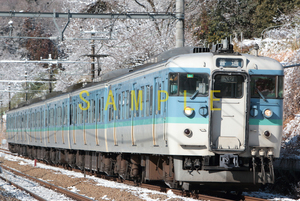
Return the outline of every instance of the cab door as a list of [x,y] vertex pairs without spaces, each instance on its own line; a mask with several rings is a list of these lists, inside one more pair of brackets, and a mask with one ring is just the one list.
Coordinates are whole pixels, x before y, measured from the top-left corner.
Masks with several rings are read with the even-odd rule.
[[211,107],[211,120],[210,127],[211,132],[210,141],[212,151],[223,153],[221,152],[241,152],[245,150],[246,144],[246,136],[248,125],[247,109],[248,91],[248,79],[247,75],[242,73],[228,72],[218,72],[213,75],[212,91],[213,90],[211,94],[213,99]]

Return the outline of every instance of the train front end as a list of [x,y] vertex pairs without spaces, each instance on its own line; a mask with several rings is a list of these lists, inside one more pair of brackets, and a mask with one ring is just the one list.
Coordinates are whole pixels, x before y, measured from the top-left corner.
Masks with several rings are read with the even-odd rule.
[[169,76],[168,125],[167,130],[170,155],[174,155],[174,164],[175,180],[185,188],[190,188],[190,185],[197,184],[218,185],[222,183],[227,183],[222,189],[232,189],[233,184],[237,188],[246,189],[260,183],[270,183],[274,182],[273,158],[279,157],[282,131],[283,73],[283,68],[277,61],[263,57],[233,53],[232,49],[224,49],[220,47],[218,52],[210,53],[202,53],[183,55],[170,60],[168,66],[170,70]]

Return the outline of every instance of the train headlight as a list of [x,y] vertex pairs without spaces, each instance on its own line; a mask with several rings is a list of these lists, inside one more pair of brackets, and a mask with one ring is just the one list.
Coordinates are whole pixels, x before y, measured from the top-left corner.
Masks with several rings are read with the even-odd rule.
[[192,135],[192,131],[189,129],[185,129],[184,131],[184,135],[188,137],[191,137]]
[[263,112],[263,116],[267,118],[268,118],[272,117],[273,113],[272,110],[268,109],[265,109]]
[[187,117],[191,117],[194,113],[194,109],[193,109],[189,107],[185,107],[184,109],[184,113]]
[[269,138],[270,138],[272,134],[271,133],[271,132],[267,130],[263,132],[263,136],[268,139]]

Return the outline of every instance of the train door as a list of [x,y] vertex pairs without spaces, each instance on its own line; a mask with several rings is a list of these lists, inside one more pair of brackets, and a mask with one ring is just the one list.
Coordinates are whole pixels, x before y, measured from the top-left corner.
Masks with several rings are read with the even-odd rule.
[[154,79],[154,85],[153,104],[154,110],[153,129],[153,142],[154,146],[159,146],[159,142],[163,142],[162,141],[158,141],[158,139],[164,139],[164,133],[165,127],[164,129],[165,122],[164,124],[165,118],[164,120],[165,110],[165,103],[164,103],[160,100],[164,100],[166,94],[161,92],[161,91],[165,90],[163,89],[164,81],[163,83],[160,77]]
[[246,144],[247,115],[248,85],[247,87],[248,79],[246,74],[238,73],[216,73],[213,75],[212,92],[212,97],[211,113],[212,113],[210,126],[211,130],[211,134],[210,138],[211,150],[219,152],[240,152],[245,150]]

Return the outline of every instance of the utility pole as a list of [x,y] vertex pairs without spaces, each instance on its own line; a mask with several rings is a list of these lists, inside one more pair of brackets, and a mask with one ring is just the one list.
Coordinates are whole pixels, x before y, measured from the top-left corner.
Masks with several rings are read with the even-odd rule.
[[2,106],[2,99],[0,100],[1,104],[1,112],[0,110],[1,114],[1,134],[3,131],[3,118],[2,109],[3,111]]
[[53,79],[53,72],[52,65],[50,62],[49,67],[49,81],[50,79],[49,86],[49,93],[52,93],[52,84],[51,80]]
[[[91,79],[92,83],[95,77],[95,62],[94,64],[95,60],[95,41],[94,38],[91,42],[91,48],[92,52],[90,53],[92,54],[91,61],[92,59],[91,63],[92,61],[91,66]],[[92,32],[91,34],[91,38],[95,37],[95,32]]]
[[176,47],[184,47],[184,0],[176,0],[176,17],[178,21],[177,20],[176,29]]
[[27,71],[25,71],[25,102],[27,102]]

